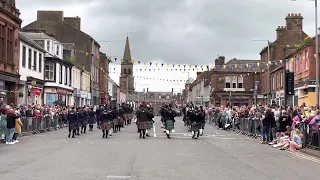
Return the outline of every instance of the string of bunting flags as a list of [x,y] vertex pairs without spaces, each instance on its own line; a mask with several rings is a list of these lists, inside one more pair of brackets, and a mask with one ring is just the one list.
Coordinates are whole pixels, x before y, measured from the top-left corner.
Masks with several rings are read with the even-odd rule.
[[[95,57],[100,60],[108,60],[111,62],[123,62],[135,64],[139,65],[143,65],[151,67],[154,66],[158,68],[145,68],[143,69],[141,68],[138,70],[143,71],[153,71],[160,70],[160,68],[165,68],[169,71],[177,70],[181,71],[210,70],[215,68],[220,69],[227,69],[234,70],[238,68],[240,69],[247,68],[261,68],[262,70],[270,65],[276,65],[279,63],[288,62],[289,60],[293,61],[295,60],[299,61],[300,59],[304,60],[305,58],[310,59],[311,55],[281,60],[270,60],[268,63],[259,61],[251,63],[241,64],[235,64],[213,65],[215,64],[209,65],[202,65],[180,64],[172,64],[153,62],[131,60],[127,60],[119,59],[118,58],[114,56],[102,55],[96,55],[92,53],[81,51],[74,50],[74,52],[84,53],[87,57],[88,56],[90,55]],[[106,71],[106,70],[102,68],[101,71]],[[314,57],[316,57],[316,54],[313,54]],[[111,69],[107,70],[109,72],[110,70]]]

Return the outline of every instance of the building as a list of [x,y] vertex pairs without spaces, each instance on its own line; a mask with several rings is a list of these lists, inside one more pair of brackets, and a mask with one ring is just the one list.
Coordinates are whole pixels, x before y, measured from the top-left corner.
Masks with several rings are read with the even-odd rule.
[[120,103],[125,103],[126,101],[126,93],[122,92],[119,87],[119,94],[118,98],[119,96],[118,103],[122,104]]
[[19,91],[19,96],[17,102],[19,104],[25,104],[30,105],[28,104],[43,105],[43,90],[45,81],[44,80],[44,63],[45,65],[44,59],[46,50],[27,36],[23,32],[19,34],[20,44],[20,53],[19,70],[20,74]]
[[[261,64],[264,65],[263,70],[261,73],[261,83],[263,87],[267,87],[261,89],[264,99],[263,104],[272,104],[270,103],[281,105],[287,104],[286,101],[286,97],[284,93],[285,86],[284,85],[284,81],[281,81],[280,76],[283,80],[285,76],[285,69],[283,63],[286,56],[296,50],[296,46],[303,44],[304,39],[308,35],[302,30],[303,18],[301,14],[294,14],[292,13],[287,15],[286,20],[286,26],[279,26],[276,30],[276,40],[273,42],[269,42],[270,62],[267,62],[268,58],[268,47],[264,47],[260,53],[261,59]],[[279,84],[272,89],[272,85],[276,83],[277,76]],[[288,104],[292,104],[289,101]],[[274,79],[274,81],[271,80]]]
[[215,106],[238,106],[245,105],[249,106],[254,104],[255,94],[258,99],[259,89],[255,90],[255,85],[260,79],[260,68],[256,64],[260,60],[243,60],[233,59],[225,63],[225,57],[221,56],[215,60],[215,67],[212,71],[211,84],[211,94],[212,104]]
[[294,90],[295,92],[292,98],[293,104],[301,106],[304,102],[308,106],[316,106],[317,100],[316,102],[317,97],[316,90],[315,91],[316,85],[316,59],[314,55],[315,53],[315,38],[309,38],[309,37],[305,39],[304,44],[299,47],[297,47],[295,51],[288,55],[285,60],[286,64],[286,70],[289,72],[294,72]]
[[91,73],[92,87],[90,91],[92,96],[91,100],[91,104],[99,104],[99,66],[98,58],[100,45],[92,37],[81,30],[81,19],[78,17],[64,17],[63,11],[37,11],[37,20],[23,27],[23,31],[35,32],[40,30],[53,37],[59,41],[63,43],[74,43],[75,47],[75,56],[77,64],[84,68],[84,70]]
[[190,101],[190,83],[191,85],[194,81],[194,80],[193,78],[189,78],[186,80],[185,87],[182,91],[182,97],[183,101],[182,104],[185,105]]
[[119,83],[120,83],[120,87],[121,91],[126,93],[126,94],[135,92],[134,91],[134,85],[133,68],[133,64],[131,56],[129,41],[129,39],[127,36],[126,41],[125,48],[123,58],[121,61],[121,71]]
[[117,102],[117,96],[118,98],[117,91],[117,87],[118,85],[114,82],[116,81],[112,80],[109,76],[108,81],[108,88],[109,102]]
[[44,82],[45,80],[44,89],[44,95],[43,93],[44,104],[49,105],[56,103],[56,104],[67,105],[74,105],[73,88],[71,87],[72,77],[72,70],[73,64],[67,60],[63,60],[63,47],[62,43],[51,37],[43,33],[24,32],[23,34],[27,36],[34,41],[39,44],[42,48],[46,50],[45,58],[44,71]]
[[82,106],[87,105],[91,105],[91,99],[92,97],[90,89],[91,89],[91,82],[90,77],[91,79],[90,72],[83,70],[81,72],[81,80],[80,97],[80,105]]
[[80,106],[82,105],[81,92],[81,76],[82,72],[80,71],[83,71],[79,68],[75,66],[73,66],[72,69],[72,75],[71,73],[72,80],[71,87],[73,88],[74,94],[74,105],[76,106]]
[[[189,87],[190,95],[190,101],[193,102],[194,105],[201,106],[199,105],[204,106],[206,101],[207,102],[210,101],[210,91],[205,90],[205,78],[206,80],[208,76],[211,76],[213,71],[206,71],[202,72],[197,72],[197,76],[195,80],[191,83]],[[209,84],[206,84],[206,89],[208,85]],[[211,86],[210,89],[211,91]],[[207,93],[209,94],[204,94]],[[211,83],[210,81],[209,83]]]
[[106,54],[100,52],[100,67],[99,80],[100,100],[100,104],[105,104],[107,103],[108,95],[107,97],[108,89],[108,82],[109,72],[108,74],[109,66],[109,61],[107,57],[106,59]]
[[18,87],[20,77],[19,76],[19,55],[20,51],[19,40],[19,34],[21,27],[22,20],[19,17],[20,13],[16,6],[15,0],[9,0],[5,1],[1,1],[0,4],[0,45],[1,43],[0,50],[0,96],[5,103],[12,104],[10,103],[16,104],[18,95],[19,94]]

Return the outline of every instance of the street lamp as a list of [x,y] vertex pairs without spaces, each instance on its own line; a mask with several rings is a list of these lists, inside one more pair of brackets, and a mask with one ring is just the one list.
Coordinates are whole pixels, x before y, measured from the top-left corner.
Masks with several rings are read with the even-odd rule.
[[263,41],[268,43],[267,48],[267,67],[268,71],[267,78],[267,104],[269,103],[269,99],[270,85],[270,63],[269,65],[270,59],[270,41],[268,40],[260,40],[254,39],[251,41]]
[[[317,13],[317,9],[318,5],[317,7],[318,0],[312,0],[315,4],[314,3],[315,7],[314,5],[315,11],[315,27],[316,45],[315,49],[316,59],[316,90],[315,88],[316,92],[316,104],[318,107],[319,103],[319,58],[318,45],[319,47],[318,42],[318,23],[317,21],[318,17]],[[290,0],[293,1],[297,1],[295,0]]]

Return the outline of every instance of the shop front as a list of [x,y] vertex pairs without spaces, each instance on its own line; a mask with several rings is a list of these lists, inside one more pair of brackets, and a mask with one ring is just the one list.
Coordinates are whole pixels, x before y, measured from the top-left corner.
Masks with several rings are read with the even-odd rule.
[[27,87],[25,95],[26,93],[27,95],[27,104],[40,105],[40,107],[43,103],[43,93],[44,81],[42,80],[31,77],[27,77],[26,87]]
[[276,91],[276,97],[275,101],[278,106],[281,106],[285,104],[284,102],[284,98],[285,94],[284,90],[279,90],[281,91]]
[[231,96],[229,95],[223,95],[221,101],[221,105],[225,107],[230,105],[233,106],[251,106],[253,101],[253,94],[252,96],[250,95],[237,95],[231,94]]
[[90,105],[91,95],[92,94],[87,91],[80,91],[80,104],[81,106]]
[[100,104],[106,104],[107,100],[107,96],[106,92],[100,92]]
[[54,104],[65,105],[72,105],[73,103],[72,99],[73,95],[73,91],[72,90],[68,90],[59,88],[45,88],[44,93],[45,91],[45,100],[46,100],[45,104],[50,105]]
[[5,72],[0,71],[0,98],[3,98],[3,102],[7,104],[16,104],[17,102],[17,98],[19,93],[17,90],[17,84],[19,81],[19,75],[15,75],[11,74],[10,75]]
[[74,105],[78,107],[79,106],[80,106],[81,95],[80,90],[81,89],[74,88]]
[[93,89],[92,95],[93,97],[93,105],[99,105],[100,101],[100,95],[99,91]]

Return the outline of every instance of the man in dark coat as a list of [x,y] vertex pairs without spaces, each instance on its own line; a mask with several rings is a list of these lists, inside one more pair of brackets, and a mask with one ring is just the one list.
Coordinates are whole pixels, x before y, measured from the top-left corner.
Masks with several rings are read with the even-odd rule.
[[111,120],[112,122],[115,116],[112,110],[113,109],[106,109],[106,111],[105,109],[100,117],[100,121],[102,122],[101,128],[103,133],[103,138],[108,138],[109,131],[111,130]]
[[140,134],[139,138],[145,138],[146,132],[147,127],[148,129],[147,122],[150,118],[151,116],[150,112],[146,109],[145,104],[142,104],[141,107],[141,109],[137,111],[137,124],[138,130]]
[[14,110],[12,109],[11,108],[8,112],[7,117],[7,129],[6,140],[6,144],[14,144],[13,139],[13,137],[15,130],[16,119],[20,117],[19,116],[15,114]]
[[164,119],[165,127],[167,138],[171,138],[171,132],[174,128],[175,119],[174,119],[176,116],[176,112],[172,109],[172,105],[170,103],[168,107],[167,105],[165,112],[164,113]]
[[193,139],[197,139],[200,135],[200,131],[199,131],[201,127],[201,120],[204,118],[202,113],[200,111],[198,107],[195,107],[195,111],[191,114],[190,118],[191,122],[191,127],[192,137]]
[[77,112],[76,114],[75,109],[73,106],[72,109],[68,112],[67,119],[69,123],[69,132],[68,136],[70,139],[71,133],[72,131],[72,138],[75,138],[76,131],[76,127],[75,125],[77,121]]

